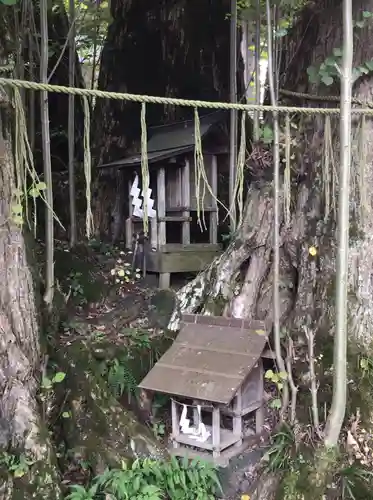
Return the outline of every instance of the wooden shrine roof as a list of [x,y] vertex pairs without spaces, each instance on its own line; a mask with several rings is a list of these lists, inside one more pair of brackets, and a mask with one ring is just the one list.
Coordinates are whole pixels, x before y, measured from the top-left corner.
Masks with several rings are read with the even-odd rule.
[[239,319],[199,315],[183,315],[179,334],[173,344],[148,373],[139,386],[146,390],[228,405],[260,358],[267,341],[267,334],[265,322],[243,320]]
[[[193,150],[195,146],[194,127],[195,127],[194,120],[186,120],[164,125],[149,127],[148,131],[147,154],[149,163],[167,159],[185,154]],[[200,117],[200,133],[202,139],[211,131],[212,127],[221,122],[228,116],[226,110],[218,110]],[[141,164],[141,152],[110,163],[100,165],[99,168],[116,168],[133,167]]]

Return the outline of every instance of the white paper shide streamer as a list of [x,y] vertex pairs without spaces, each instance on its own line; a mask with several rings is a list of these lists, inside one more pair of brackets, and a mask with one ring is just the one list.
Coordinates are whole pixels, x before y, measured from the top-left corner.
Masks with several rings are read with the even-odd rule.
[[140,196],[139,179],[137,173],[131,188],[130,195],[132,198],[133,211],[133,215],[142,219],[143,219],[144,215],[143,208],[143,201],[146,195],[146,204],[147,214],[149,218],[156,218],[156,211],[153,207],[154,201],[151,197],[152,189],[149,188],[149,186],[143,186]]
[[193,426],[190,425],[190,419],[187,418],[187,405],[184,404],[179,424],[180,425],[180,429],[182,433],[188,435],[188,437],[202,443],[208,440],[211,434],[206,428],[202,421],[201,410],[201,406],[197,404],[198,424],[199,425]]

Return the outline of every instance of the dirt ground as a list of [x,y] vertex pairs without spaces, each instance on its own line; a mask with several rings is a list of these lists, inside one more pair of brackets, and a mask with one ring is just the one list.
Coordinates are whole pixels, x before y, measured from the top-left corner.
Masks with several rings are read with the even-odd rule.
[[[121,248],[97,243],[87,247],[81,247],[72,252],[62,242],[57,252],[56,273],[61,292],[67,305],[68,314],[64,327],[65,342],[70,342],[82,335],[94,344],[105,345],[105,358],[114,360],[119,359],[120,353],[133,347],[139,347],[145,351],[154,343],[162,340],[167,333],[167,325],[175,305],[175,291],[188,280],[189,276],[182,276],[173,283],[173,290],[158,291],[156,276],[149,275],[143,279],[140,269],[132,267],[133,254]],[[273,410],[267,409],[265,432],[261,438],[252,440],[252,445],[240,456],[232,460],[228,467],[219,471],[224,493],[225,500],[233,500],[249,493],[257,478],[260,467],[259,462],[267,447],[269,434],[276,420]],[[123,405],[132,409],[140,419],[158,432],[160,441],[167,442],[167,435],[170,431],[170,405],[167,397],[155,408],[153,402],[146,401],[132,386],[133,394],[126,394],[126,386],[117,397]],[[153,364],[157,359],[146,360],[145,367],[136,374],[137,379],[145,375],[147,363]],[[247,429],[252,428],[254,423],[249,419],[246,423]],[[267,387],[267,392],[271,392],[271,387]]]

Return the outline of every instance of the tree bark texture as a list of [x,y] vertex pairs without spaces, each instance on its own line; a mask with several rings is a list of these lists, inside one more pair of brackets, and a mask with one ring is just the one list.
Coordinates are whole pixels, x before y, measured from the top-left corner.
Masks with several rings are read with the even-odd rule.
[[[74,342],[54,343],[49,353],[50,357],[66,375],[66,383],[55,387],[46,401],[39,397],[42,372],[46,369],[37,317],[36,298],[32,273],[26,258],[26,246],[21,228],[13,223],[11,208],[14,201],[15,179],[10,137],[8,133],[0,140],[0,284],[0,454],[6,452],[17,458],[24,457],[30,460],[31,465],[22,478],[11,477],[6,467],[0,466],[0,500],[13,500],[37,498],[54,499],[62,498],[60,470],[55,455],[56,438],[62,440],[74,459],[88,459],[94,472],[99,473],[109,466],[120,466],[122,459],[149,456],[156,458],[166,457],[167,453],[148,427],[138,422],[132,411],[123,407],[112,395],[99,373],[98,364],[94,358],[92,346],[79,339]],[[54,339],[60,323],[63,305],[55,303],[56,308],[48,328]],[[12,117],[5,116],[2,108],[0,129],[7,131]],[[70,419],[61,418],[62,410],[70,411]],[[40,412],[42,400],[44,412]],[[54,440],[50,439],[52,429]]]
[[[361,119],[354,115],[352,122],[352,145],[353,157],[351,177],[350,231],[349,292],[349,336],[355,338],[368,346],[372,339],[372,329],[373,299],[371,277],[373,258],[373,249],[371,243],[373,232],[373,215],[372,211],[373,193],[373,171],[372,167],[373,151],[373,123],[371,117],[366,117],[363,145],[358,145],[358,139],[362,137],[360,127]],[[320,64],[334,49],[342,46],[342,18],[341,1],[332,2],[326,1],[318,5],[313,12],[306,10],[306,14],[294,31],[293,49],[288,52],[284,65],[286,76],[283,83],[283,88],[321,95],[339,95],[339,80],[332,87],[318,86],[306,82],[305,74],[308,66]],[[327,233],[328,225],[322,219],[322,209],[325,204],[321,190],[314,194],[315,201],[318,193],[318,204],[314,203],[316,221],[309,220],[306,229],[306,234],[326,243],[320,249],[317,270],[317,279],[319,283],[329,281],[333,288],[329,293],[329,303],[334,301],[334,285],[335,261],[334,232],[329,230],[329,235],[321,235]],[[369,20],[363,28],[354,30],[355,42],[353,66],[358,67],[373,58],[373,50],[369,41],[373,31],[373,23]],[[320,161],[315,154],[320,138],[325,131],[321,118],[315,118],[314,123],[318,125],[303,156],[308,162],[301,167],[311,181],[320,175]],[[353,96],[364,102],[371,102],[373,98],[373,78],[369,73],[357,79],[353,86]],[[373,2],[365,0],[353,2],[354,20],[361,20],[361,12],[373,10]],[[333,140],[333,147],[336,152],[339,147],[339,140],[334,133]],[[329,316],[334,324],[332,311],[325,308],[323,316]],[[363,152],[365,157],[359,166],[358,152]],[[295,41],[302,33],[302,42],[295,48]],[[308,274],[311,274],[312,259],[308,259]],[[307,274],[305,268],[301,278],[304,284]],[[308,101],[302,105],[314,106],[315,102]],[[300,81],[298,88],[290,83]],[[332,20],[332,23],[324,24],[325,19]],[[300,53],[304,58],[300,65]],[[335,219],[329,223],[333,228]],[[329,103],[330,107],[334,107],[336,103]],[[322,316],[318,324],[324,323]],[[327,106],[324,101],[319,106]],[[335,120],[336,128],[340,120]],[[304,27],[308,21],[309,28]],[[295,61],[298,56],[297,68]],[[337,165],[338,169],[338,156],[336,156]],[[329,249],[328,238],[331,244]]]
[[[283,331],[291,335],[295,341],[297,361],[296,382],[300,387],[299,397],[309,393],[309,378],[307,356],[307,339],[311,331],[316,340],[315,355],[325,354],[332,343],[335,325],[336,219],[332,205],[338,206],[338,189],[332,196],[333,182],[338,183],[339,169],[338,118],[331,118],[331,146],[334,157],[334,173],[327,177],[324,152],[326,129],[325,117],[304,115],[292,117],[298,129],[293,134],[296,144],[291,183],[291,219],[288,225],[281,219],[280,279],[281,321]],[[238,317],[272,320],[273,270],[272,266],[273,216],[273,201],[270,183],[264,180],[270,176],[269,167],[255,165],[255,174],[259,179],[252,183],[248,195],[243,221],[226,252],[178,293],[178,307],[170,323],[170,328],[177,329],[179,312],[201,312],[207,314],[226,314]],[[366,116],[364,146],[358,145],[361,119],[355,117],[352,124],[353,158],[351,181],[351,209],[349,277],[349,340],[368,349],[372,344],[373,326],[373,287],[371,279],[371,270],[373,266],[373,214],[372,210],[373,192],[373,121]],[[306,68],[319,65],[342,44],[341,2],[328,0],[306,8],[284,42],[281,88],[292,91],[321,95],[339,95],[339,80],[332,86],[309,84]],[[369,41],[373,33],[373,22],[369,22],[355,33],[360,43],[355,43],[354,63],[356,67],[373,58],[373,50]],[[354,84],[353,95],[364,101],[372,101],[373,78],[369,74],[361,77]],[[285,102],[306,107],[335,107],[337,103],[314,100],[287,98]],[[360,19],[362,11],[373,11],[373,1],[358,1],[353,4],[356,19]],[[330,357],[320,364],[317,375],[323,378],[333,361]],[[365,155],[365,163],[359,161],[361,147]],[[350,392],[356,390],[356,380],[349,385]],[[316,256],[308,250],[315,246]],[[359,215],[363,207],[364,217]]]
[[[113,21],[109,28],[102,55],[98,87],[105,90],[172,97],[218,101],[229,101],[229,22],[230,2],[226,0],[179,0],[175,2],[164,0],[155,3],[150,0],[115,0],[110,3]],[[95,163],[100,164],[120,159],[139,146],[140,130],[140,104],[120,101],[98,99],[95,107],[93,136]],[[123,206],[123,199],[115,202],[121,173],[106,172],[105,177],[98,177],[95,207],[95,226],[103,233],[110,233],[109,224],[110,218],[116,210],[115,206]],[[154,105],[147,105],[147,125],[152,126],[193,117],[193,108]],[[242,58],[238,55],[238,96],[244,93]],[[201,110],[202,115],[212,110]]]
[[[0,407],[0,448],[15,454],[24,454],[34,462],[32,469],[27,477],[27,484],[21,481],[16,481],[13,489],[10,484],[0,493],[2,499],[14,498],[19,486],[24,498],[33,498],[33,494],[37,491],[45,498],[55,499],[60,498],[59,480],[53,448],[50,443],[47,430],[40,416],[36,395],[38,390],[41,361],[41,353],[32,276],[27,263],[25,244],[21,228],[13,223],[11,210],[15,187],[14,167],[9,134],[9,118],[2,107],[1,113],[0,162],[0,284]],[[0,99],[3,103],[8,99],[2,90]]]

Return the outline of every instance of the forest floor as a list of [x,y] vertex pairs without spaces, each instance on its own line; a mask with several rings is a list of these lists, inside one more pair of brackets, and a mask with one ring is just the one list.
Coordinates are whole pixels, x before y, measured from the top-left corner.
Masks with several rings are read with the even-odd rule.
[[[140,270],[132,268],[132,253],[121,248],[94,242],[89,246],[80,246],[72,252],[62,241],[56,251],[56,277],[59,289],[66,303],[67,314],[63,324],[63,341],[69,344],[79,339],[92,344],[99,360],[103,376],[117,399],[124,407],[132,410],[140,421],[150,427],[158,439],[165,445],[171,429],[170,412],[170,398],[158,396],[149,402],[143,393],[139,393],[137,385],[172,341],[167,335],[167,326],[175,304],[174,291],[158,291],[155,275],[142,279]],[[252,440],[252,445],[242,455],[231,461],[229,467],[220,470],[220,476],[224,491],[225,500],[236,499],[250,492],[257,478],[261,459],[268,445],[268,436],[276,421],[274,410],[267,409],[265,436]],[[65,472],[65,483],[83,482],[88,479],[84,470],[79,470],[74,466]],[[183,278],[173,286],[175,290],[184,284]],[[248,419],[247,428],[253,428],[253,422]],[[271,387],[266,387],[267,394],[271,392]]]

